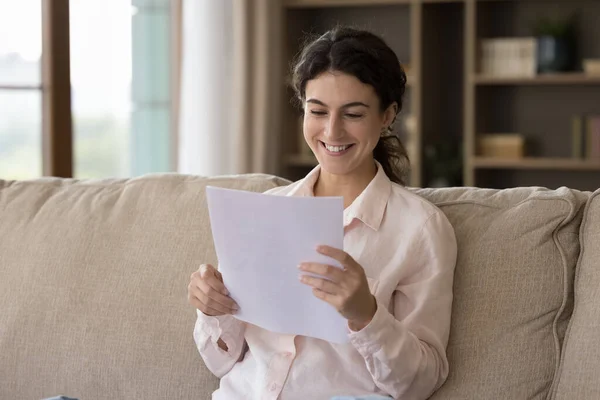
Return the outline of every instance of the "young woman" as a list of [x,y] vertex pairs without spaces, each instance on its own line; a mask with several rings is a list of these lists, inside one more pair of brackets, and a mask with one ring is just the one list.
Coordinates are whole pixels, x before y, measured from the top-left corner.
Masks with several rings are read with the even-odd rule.
[[[406,189],[403,179],[408,161],[406,152],[399,140],[391,134],[391,127],[402,108],[406,77],[395,54],[382,39],[372,33],[346,28],[338,28],[328,32],[305,47],[294,68],[294,86],[304,114],[304,137],[318,160],[318,166],[300,181],[267,192],[274,195],[295,196],[344,196],[344,249],[321,247],[319,252],[342,263],[343,269],[315,263],[305,263],[298,268],[301,281],[312,289],[314,296],[332,305],[348,320],[349,344],[341,345],[307,337],[277,334],[237,320],[232,316],[239,307],[228,295],[218,271],[210,265],[204,265],[192,275],[188,289],[190,303],[199,310],[194,336],[201,356],[209,369],[221,379],[220,389],[213,394],[213,399],[347,399],[339,396],[368,396],[360,398],[426,399],[446,381],[449,368],[446,351],[450,327],[453,279],[457,250],[453,228],[439,209]],[[324,277],[306,276],[305,272]]]

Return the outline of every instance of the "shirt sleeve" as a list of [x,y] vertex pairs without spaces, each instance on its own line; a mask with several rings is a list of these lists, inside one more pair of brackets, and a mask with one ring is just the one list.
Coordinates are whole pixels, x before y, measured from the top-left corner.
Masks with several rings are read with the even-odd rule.
[[[230,315],[226,315],[214,317],[206,315],[197,309],[197,320],[195,326],[193,335],[199,352],[209,370],[216,376],[220,378],[229,372],[241,357],[245,347],[245,341],[244,336],[246,328],[246,324]],[[218,339],[223,339],[229,350],[225,351],[218,346]]]
[[377,301],[377,310],[371,322],[363,330],[349,333],[350,341],[363,357],[376,385],[392,397],[409,400],[426,399],[446,381],[449,369],[446,351],[450,329],[454,273],[457,255],[457,245],[454,230],[444,214],[440,211],[430,216],[424,226],[416,250],[409,258],[414,265],[416,272],[398,284],[393,296],[394,314],[390,313],[385,305]]

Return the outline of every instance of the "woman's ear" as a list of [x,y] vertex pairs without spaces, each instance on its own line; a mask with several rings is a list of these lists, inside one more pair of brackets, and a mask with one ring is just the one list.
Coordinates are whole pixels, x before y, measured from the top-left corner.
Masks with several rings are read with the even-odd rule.
[[385,111],[383,120],[384,124],[384,128],[389,128],[391,124],[395,121],[396,116],[398,112],[398,104],[394,101]]

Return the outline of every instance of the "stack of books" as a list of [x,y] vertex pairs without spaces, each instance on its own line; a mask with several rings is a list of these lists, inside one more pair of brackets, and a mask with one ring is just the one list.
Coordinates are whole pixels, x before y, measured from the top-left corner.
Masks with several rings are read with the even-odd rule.
[[536,75],[537,71],[537,43],[535,38],[531,37],[523,38],[505,38],[483,39],[480,42],[480,73],[487,76],[500,77],[532,77]]
[[573,142],[572,153],[572,157],[579,159],[589,159],[600,160],[600,115],[577,115],[573,117],[573,127],[572,138]]

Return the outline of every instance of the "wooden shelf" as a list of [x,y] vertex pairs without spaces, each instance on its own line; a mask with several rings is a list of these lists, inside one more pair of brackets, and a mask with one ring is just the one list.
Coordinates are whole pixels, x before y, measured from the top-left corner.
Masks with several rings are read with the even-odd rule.
[[288,8],[314,8],[337,7],[366,6],[389,5],[405,5],[417,3],[431,4],[442,3],[463,3],[467,0],[284,0],[284,6]]
[[561,74],[544,74],[533,77],[500,77],[480,75],[476,75],[470,80],[477,85],[600,85],[600,76],[589,75],[582,73],[565,73]]
[[411,4],[416,0],[284,0],[284,5],[288,8],[312,8],[335,7],[367,6],[386,5]]
[[315,167],[318,162],[314,156],[298,154],[292,155],[287,155],[284,160],[285,164],[289,166],[298,167]]
[[522,170],[526,169],[531,170],[557,170],[580,171],[600,171],[600,160],[575,159],[567,158],[544,158],[528,157],[520,159],[508,159],[481,157],[473,157],[472,166],[479,169],[511,169]]

